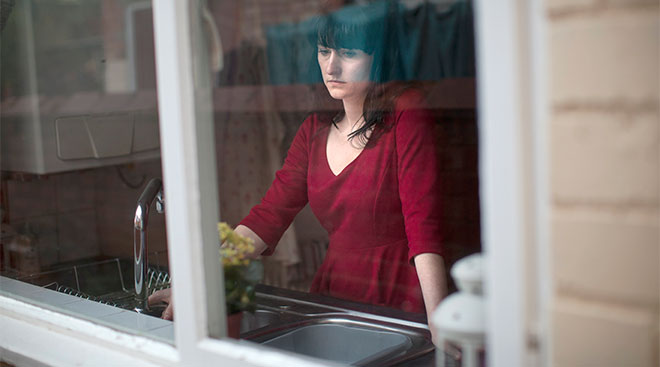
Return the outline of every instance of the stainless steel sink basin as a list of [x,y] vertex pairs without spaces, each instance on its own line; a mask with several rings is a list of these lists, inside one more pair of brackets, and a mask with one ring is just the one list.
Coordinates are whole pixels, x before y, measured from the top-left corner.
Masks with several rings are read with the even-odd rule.
[[383,320],[377,320],[344,314],[329,316],[314,316],[299,322],[289,323],[278,322],[244,334],[243,338],[271,347],[327,360],[358,366],[393,366],[421,356],[432,351],[433,346],[423,329],[408,326],[389,323]]
[[385,361],[406,352],[412,345],[411,338],[405,334],[384,330],[367,325],[355,323],[349,319],[325,319],[311,325],[295,327],[278,336],[267,335],[267,340],[260,342],[268,346],[314,357],[358,366],[373,365],[381,365]]
[[[270,347],[336,362],[358,366],[404,366],[408,362],[430,354],[434,349],[425,323],[420,320],[406,320],[404,313],[389,314],[392,310],[376,306],[365,306],[321,296],[267,287],[263,287],[257,294],[257,301],[259,309],[254,315],[248,316],[250,326],[242,330],[242,338]],[[432,360],[427,358],[424,363],[412,364],[418,366],[432,365]]]
[[254,312],[244,312],[243,317],[241,321],[241,327],[240,331],[242,335],[253,330],[262,328],[272,324],[276,322],[280,319],[281,315],[277,312],[269,310],[258,309]]

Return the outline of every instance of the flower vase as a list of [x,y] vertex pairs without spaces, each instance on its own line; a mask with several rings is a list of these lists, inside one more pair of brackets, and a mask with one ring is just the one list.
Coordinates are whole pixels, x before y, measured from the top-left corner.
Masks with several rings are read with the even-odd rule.
[[227,316],[227,334],[229,338],[239,339],[240,334],[241,322],[243,316],[243,312],[237,312]]

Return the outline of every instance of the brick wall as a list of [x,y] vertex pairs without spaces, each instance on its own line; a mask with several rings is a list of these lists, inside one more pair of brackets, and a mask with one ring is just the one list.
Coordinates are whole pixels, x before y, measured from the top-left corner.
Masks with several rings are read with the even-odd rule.
[[554,289],[552,366],[660,366],[658,331],[660,287],[659,278],[659,173],[660,169],[659,140],[659,9],[657,0],[583,0],[579,1],[547,0],[548,40],[550,60],[551,153],[552,238]]

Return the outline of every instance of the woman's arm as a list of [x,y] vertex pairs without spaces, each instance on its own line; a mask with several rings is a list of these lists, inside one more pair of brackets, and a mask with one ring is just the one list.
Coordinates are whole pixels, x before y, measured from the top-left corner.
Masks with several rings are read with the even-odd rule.
[[435,332],[435,327],[431,324],[432,314],[447,294],[447,288],[446,284],[444,263],[443,259],[440,255],[432,253],[425,253],[415,256],[414,261],[420,283],[427,315],[428,323],[432,338],[433,343],[437,345],[437,336]]
[[[397,122],[396,129],[399,189],[409,247],[409,259],[416,266],[428,319],[431,320],[431,315],[447,292],[445,270],[443,258],[442,203],[439,189],[441,184],[434,120],[426,108],[420,94],[412,92],[401,96],[397,102]],[[434,331],[431,327],[432,334],[435,343]]]
[[440,255],[432,253],[425,253],[415,256],[414,261],[421,287],[430,328],[435,341],[434,329],[430,326],[431,315],[438,305],[447,294],[447,289],[445,275],[445,270],[443,258]]
[[[290,147],[282,168],[276,172],[274,180],[259,204],[254,206],[246,217],[242,219],[237,227],[239,233],[255,240],[256,245],[259,245],[257,255],[271,255],[280,239],[295,217],[308,202],[307,191],[307,183],[309,144],[315,128],[315,116],[311,116],[306,119],[298,130]],[[261,243],[266,244],[266,248],[260,248]]]
[[246,237],[253,240],[254,242],[253,244],[255,248],[254,252],[251,254],[251,258],[255,258],[262,254],[262,252],[268,248],[267,244],[252,230],[248,227],[244,225],[239,225],[235,228],[234,232],[239,235]]
[[[306,178],[307,170],[307,137],[311,124],[311,120],[306,120],[298,131],[288,152],[284,167],[276,173],[276,178],[261,204],[254,207],[249,216],[245,218],[243,222],[258,224],[260,223],[267,227],[263,232],[270,236],[273,248],[269,249],[267,243],[248,226],[240,224],[234,229],[236,233],[254,240],[255,249],[252,255],[254,259],[267,250],[273,250],[275,245],[295,216],[307,202]],[[158,290],[148,298],[149,305],[164,303],[168,305],[161,317],[168,320],[173,320],[173,307],[171,295],[171,289]]]

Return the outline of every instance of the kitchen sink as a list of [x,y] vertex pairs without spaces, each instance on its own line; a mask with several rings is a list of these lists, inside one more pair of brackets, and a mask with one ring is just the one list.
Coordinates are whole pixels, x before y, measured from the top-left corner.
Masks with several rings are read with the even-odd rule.
[[[257,289],[257,302],[259,309],[252,315],[247,316],[250,326],[241,330],[241,338],[273,348],[356,366],[431,366],[434,347],[423,317],[377,306],[359,304],[333,298],[260,285]],[[425,362],[408,364],[411,360],[419,361],[421,357]]]
[[410,336],[399,332],[385,330],[366,322],[362,322],[340,317],[309,320],[301,325],[297,325],[274,333],[267,333],[252,340],[267,346],[327,360],[359,366],[375,365],[380,367],[384,362],[404,353],[411,348],[413,344]]
[[339,314],[340,315],[314,316],[298,322],[288,323],[279,321],[261,328],[242,333],[242,338],[273,348],[346,364],[358,366],[388,366],[403,365],[408,361],[431,352],[435,349],[423,329],[361,317]]
[[253,312],[244,312],[241,322],[241,326],[240,330],[241,334],[248,332],[253,330],[262,328],[277,322],[280,318],[280,313],[274,311],[261,309],[258,309]]

